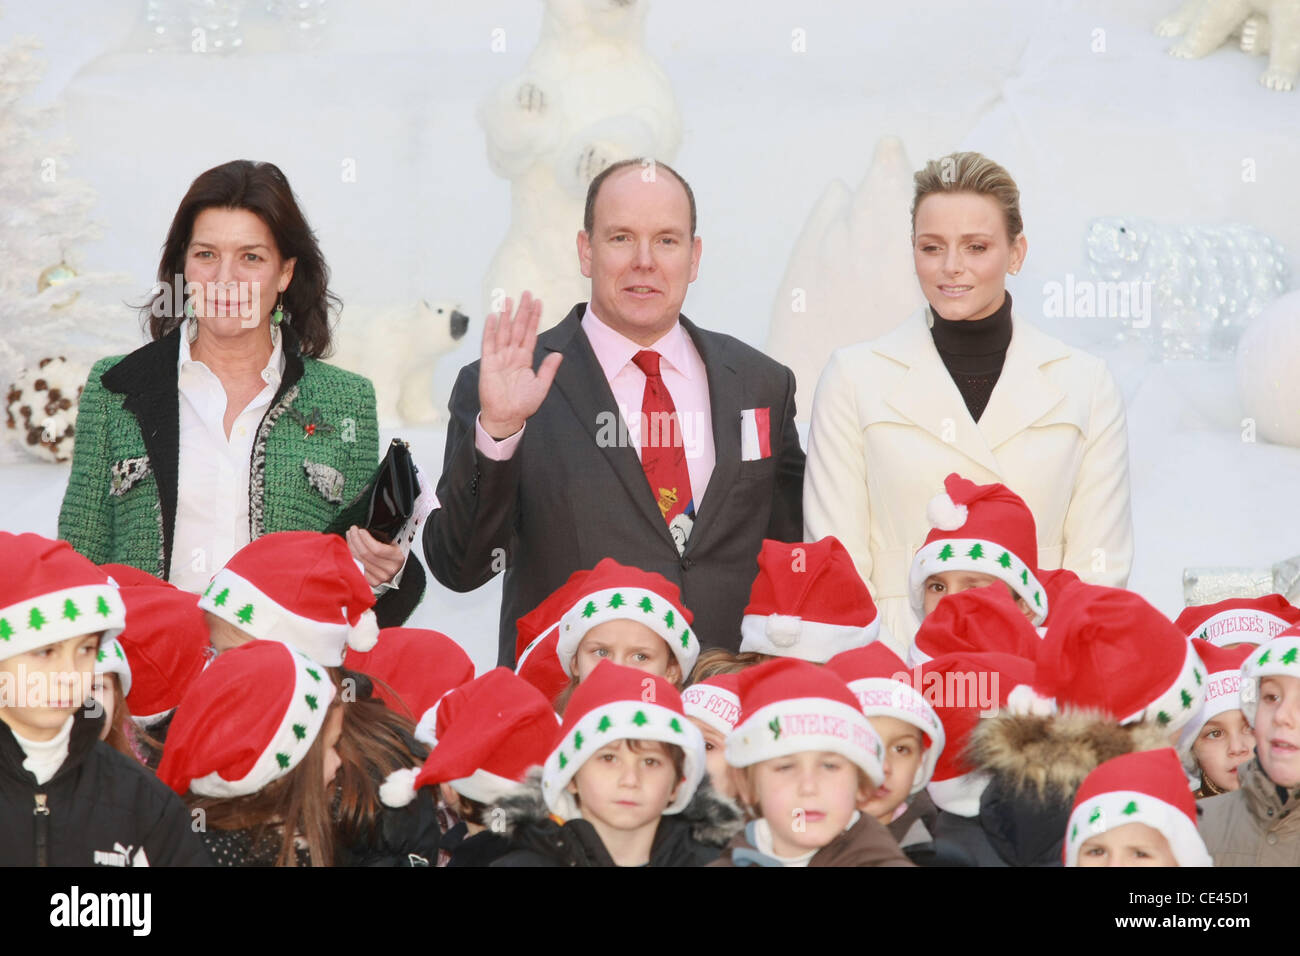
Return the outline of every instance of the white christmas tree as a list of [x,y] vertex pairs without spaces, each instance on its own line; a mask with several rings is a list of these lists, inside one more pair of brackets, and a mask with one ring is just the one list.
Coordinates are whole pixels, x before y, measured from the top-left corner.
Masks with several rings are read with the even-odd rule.
[[[96,193],[85,183],[68,174],[67,145],[46,139],[41,132],[54,118],[53,108],[34,108],[23,102],[43,76],[44,66],[35,53],[40,43],[23,37],[0,49],[0,228],[0,388],[9,393],[14,382],[24,383],[23,370],[35,369],[43,359],[64,356],[79,366],[103,355],[128,350],[139,343],[139,331],[128,323],[104,320],[122,305],[95,300],[93,290],[123,281],[124,277],[105,273],[78,275],[76,250],[99,234],[89,215]],[[25,446],[25,427],[2,430]],[[39,421],[46,416],[37,408],[28,417]]]

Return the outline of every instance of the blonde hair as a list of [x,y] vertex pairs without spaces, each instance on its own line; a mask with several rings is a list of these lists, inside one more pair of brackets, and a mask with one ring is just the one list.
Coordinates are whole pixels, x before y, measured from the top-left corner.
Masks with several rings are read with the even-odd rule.
[[747,668],[771,659],[771,655],[755,652],[736,653],[724,648],[710,648],[701,652],[689,677],[688,686],[714,676],[738,673]]
[[934,193],[970,193],[988,196],[996,202],[1003,212],[1009,239],[1013,241],[1023,233],[1023,222],[1019,206],[1020,192],[1014,180],[1005,168],[977,152],[966,151],[953,153],[930,161],[914,175],[915,192],[911,210],[913,234],[915,234],[916,213],[923,199]]

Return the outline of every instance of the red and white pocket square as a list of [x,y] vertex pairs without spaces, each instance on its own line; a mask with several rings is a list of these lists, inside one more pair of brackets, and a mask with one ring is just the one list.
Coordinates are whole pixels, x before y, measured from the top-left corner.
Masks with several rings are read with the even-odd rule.
[[757,460],[771,457],[770,407],[741,410],[741,461]]

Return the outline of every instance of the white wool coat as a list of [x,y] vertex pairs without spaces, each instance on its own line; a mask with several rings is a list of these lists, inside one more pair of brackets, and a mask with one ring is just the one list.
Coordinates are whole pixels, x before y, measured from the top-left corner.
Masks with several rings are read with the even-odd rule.
[[1036,520],[1041,570],[1068,568],[1090,583],[1124,587],[1131,568],[1133,548],[1126,423],[1122,397],[1104,361],[1049,336],[1015,316],[1003,369],[979,423],[972,419],[931,338],[929,309],[923,307],[882,338],[836,350],[819,380],[812,408],[803,501],[806,540],[833,534],[845,545],[878,605],[891,647],[903,654],[920,624],[908,601],[908,572],[912,558],[930,530],[925,511],[930,498],[944,491],[943,480],[951,471],[980,484],[1001,482],[1025,499]]

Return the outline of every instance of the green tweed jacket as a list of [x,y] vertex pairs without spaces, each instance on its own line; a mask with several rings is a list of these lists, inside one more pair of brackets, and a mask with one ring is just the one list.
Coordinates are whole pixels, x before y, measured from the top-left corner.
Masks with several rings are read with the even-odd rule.
[[[72,472],[59,515],[59,535],[95,563],[123,563],[167,579],[173,560],[193,561],[197,556],[172,554],[177,498],[179,443],[178,330],[129,354],[102,359],[94,365],[79,401]],[[260,424],[250,460],[250,539],[283,530],[323,530],[373,476],[378,462],[378,431],[374,387],[368,379],[299,354],[295,335],[286,327],[283,332],[285,367],[280,386]],[[401,587],[382,596],[375,610],[383,627],[403,622],[422,596],[424,577],[417,560],[408,560]]]

